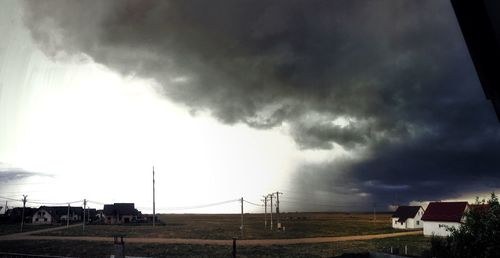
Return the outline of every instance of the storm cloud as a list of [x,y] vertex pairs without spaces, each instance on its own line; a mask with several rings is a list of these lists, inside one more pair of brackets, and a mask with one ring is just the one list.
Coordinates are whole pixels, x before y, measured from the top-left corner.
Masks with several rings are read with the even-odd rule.
[[396,191],[404,201],[445,198],[461,192],[473,192],[498,187],[500,136],[494,114],[485,99],[470,60],[450,4],[446,1],[388,1],[339,0],[335,1],[216,1],[27,1],[24,8],[25,22],[39,46],[46,54],[56,59],[74,55],[85,56],[122,74],[154,79],[161,87],[161,94],[173,101],[187,106],[194,112],[207,111],[222,122],[229,124],[244,123],[254,128],[265,129],[286,125],[298,146],[304,149],[330,149],[338,147],[359,154],[357,158],[333,161],[327,164],[314,165],[306,164],[297,174],[297,189],[312,183],[322,190],[365,193],[383,203],[388,203]]
[[7,164],[0,162],[0,182],[4,183],[8,183],[12,181],[16,181],[25,179],[30,177],[37,176],[51,176],[51,175],[44,173],[29,171],[25,170],[21,168],[13,167]]

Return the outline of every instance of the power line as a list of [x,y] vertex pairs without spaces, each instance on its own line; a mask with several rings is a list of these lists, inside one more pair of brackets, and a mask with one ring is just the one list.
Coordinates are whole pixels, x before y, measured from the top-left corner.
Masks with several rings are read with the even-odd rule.
[[22,202],[22,199],[17,199],[5,197],[0,196],[0,199],[8,200],[13,201],[17,201]]
[[258,204],[245,200],[243,201],[245,202],[252,205],[262,207],[265,205],[259,204]]
[[235,199],[224,201],[214,203],[198,205],[193,206],[175,207],[166,207],[160,209],[167,210],[183,210],[196,209],[209,207],[216,206],[229,203],[242,201],[241,200],[240,198],[236,199]]

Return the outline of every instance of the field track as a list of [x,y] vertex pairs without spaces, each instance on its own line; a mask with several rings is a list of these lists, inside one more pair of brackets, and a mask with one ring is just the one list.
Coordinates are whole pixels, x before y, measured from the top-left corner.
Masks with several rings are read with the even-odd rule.
[[[410,231],[408,232],[404,232],[381,234],[359,235],[349,236],[327,237],[296,238],[294,239],[262,239],[240,240],[236,241],[238,245],[253,245],[257,246],[278,245],[303,244],[325,243],[347,241],[355,241],[406,236],[411,235],[421,235],[423,231]],[[89,241],[110,242],[114,241],[112,237],[73,236],[35,236],[30,234],[33,234],[55,230],[64,229],[65,226],[61,227],[53,228],[15,234],[0,236],[0,241],[17,240],[66,240]],[[148,238],[133,237],[129,238],[124,238],[125,243],[145,243],[168,244],[189,244],[212,245],[232,245],[232,240],[201,239],[179,238]],[[81,224],[76,224],[69,227],[81,226]]]

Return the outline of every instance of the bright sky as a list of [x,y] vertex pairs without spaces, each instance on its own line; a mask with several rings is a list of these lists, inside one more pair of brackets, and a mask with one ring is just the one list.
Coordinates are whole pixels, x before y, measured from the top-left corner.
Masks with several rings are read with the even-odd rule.
[[[303,162],[317,162],[333,158],[335,151],[300,151],[287,133],[286,125],[270,130],[256,130],[244,125],[224,125],[211,118],[208,113],[191,115],[187,108],[169,102],[157,93],[158,87],[154,81],[131,77],[124,78],[84,56],[67,58],[63,60],[51,60],[38,50],[21,20],[20,10],[15,2],[3,2],[0,11],[0,77],[0,161],[4,168],[15,168],[44,174],[17,180],[0,181],[0,196],[19,199],[22,194],[28,194],[28,199],[55,202],[67,202],[85,198],[102,203],[117,202],[133,202],[144,211],[151,211],[151,171],[154,164],[156,173],[157,210],[164,212],[166,207],[190,206],[228,200],[243,197],[253,202],[259,202],[262,195],[275,191],[286,191],[289,175]],[[177,212],[239,212],[239,203],[198,210],[180,210]]]
[[[273,2],[261,1],[248,6],[232,1],[218,1],[202,4],[183,1],[130,2],[126,1],[28,1],[0,0],[0,182],[0,202],[11,199],[9,206],[18,205],[23,194],[27,194],[31,205],[91,200],[91,207],[114,202],[134,202],[144,213],[152,210],[152,166],[156,170],[157,208],[158,212],[240,212],[238,197],[257,204],[264,194],[281,191],[281,211],[368,210],[381,209],[404,203],[483,197],[499,189],[500,147],[498,124],[490,103],[486,100],[451,5],[449,1],[383,1]],[[171,209],[230,201],[226,204],[200,209]],[[245,211],[262,211],[261,207],[247,203]]]

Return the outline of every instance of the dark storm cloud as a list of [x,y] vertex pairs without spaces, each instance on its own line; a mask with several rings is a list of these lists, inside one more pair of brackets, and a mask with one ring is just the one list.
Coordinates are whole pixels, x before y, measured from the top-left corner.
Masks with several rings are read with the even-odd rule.
[[[306,167],[308,178],[327,189],[352,189],[386,201],[393,192],[400,192],[409,199],[436,198],[460,192],[477,190],[468,183],[472,172],[495,187],[499,164],[493,157],[500,155],[498,126],[478,83],[450,5],[447,1],[414,1],[410,0],[372,1],[343,0],[333,1],[241,1],[27,1],[25,7],[25,20],[34,38],[46,53],[56,58],[82,53],[120,73],[155,79],[162,87],[162,93],[172,100],[189,106],[193,111],[208,110],[223,123],[245,123],[256,128],[271,128],[286,123],[290,129],[290,133],[301,148],[330,149],[337,145],[354,152],[365,150],[364,158]],[[337,168],[339,162],[343,163],[341,173]],[[341,187],[329,187],[325,182]]]

